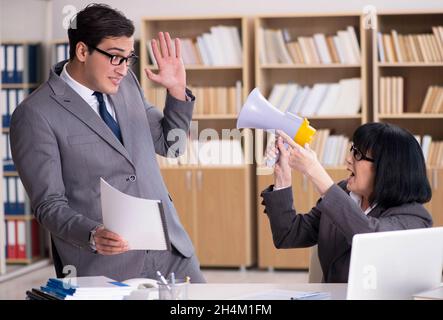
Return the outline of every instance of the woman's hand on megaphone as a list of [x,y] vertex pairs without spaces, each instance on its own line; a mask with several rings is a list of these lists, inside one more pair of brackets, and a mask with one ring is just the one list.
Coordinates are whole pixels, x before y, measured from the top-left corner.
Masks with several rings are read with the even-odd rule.
[[318,160],[315,152],[306,144],[305,148],[299,145],[290,137],[285,133],[283,131],[277,130],[278,135],[291,147],[288,150],[288,163],[291,168],[300,172],[304,174],[307,174],[313,170],[321,166]]
[[276,143],[277,149],[274,145],[268,152],[268,155],[274,158],[279,154],[279,158],[275,165],[274,170],[274,188],[285,188],[291,186],[292,182],[292,178],[291,169],[288,162],[289,158],[290,147],[286,148],[282,137],[278,136]]
[[323,196],[326,192],[334,183],[332,179],[317,159],[316,153],[306,144],[304,148],[295,143],[292,138],[283,132],[279,130],[277,132],[290,147],[288,150],[289,152],[288,165],[292,168],[302,173],[307,176],[309,180],[311,180],[319,194]]

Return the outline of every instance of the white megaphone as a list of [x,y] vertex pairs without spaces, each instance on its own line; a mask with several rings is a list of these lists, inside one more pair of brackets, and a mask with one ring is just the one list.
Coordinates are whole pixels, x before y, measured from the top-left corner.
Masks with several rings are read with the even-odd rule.
[[[249,95],[239,114],[237,122],[237,128],[251,128],[269,130],[273,130],[277,129],[281,130],[291,137],[298,144],[304,147],[306,143],[310,143],[316,131],[314,128],[309,125],[309,121],[294,114],[287,112],[283,112],[279,110],[267,101],[260,92],[258,88],[255,88]],[[268,166],[273,165],[268,162]]]

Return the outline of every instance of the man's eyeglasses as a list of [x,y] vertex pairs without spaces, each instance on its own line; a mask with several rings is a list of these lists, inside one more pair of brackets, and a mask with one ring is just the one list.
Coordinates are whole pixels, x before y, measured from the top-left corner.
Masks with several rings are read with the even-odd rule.
[[138,56],[134,54],[129,55],[131,56],[125,57],[118,55],[113,55],[105,51],[95,47],[91,46],[89,46],[89,47],[110,58],[110,63],[115,66],[118,66],[125,62],[127,66],[131,66],[135,64],[138,60]]
[[353,156],[356,161],[365,160],[370,162],[374,162],[375,160],[371,158],[367,157],[357,148],[353,145],[351,145],[350,152],[354,153],[353,154]]

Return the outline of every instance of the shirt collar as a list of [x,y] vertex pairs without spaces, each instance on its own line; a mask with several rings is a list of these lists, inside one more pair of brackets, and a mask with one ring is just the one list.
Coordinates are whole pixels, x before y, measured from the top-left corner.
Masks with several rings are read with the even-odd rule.
[[[361,196],[360,196],[356,194],[351,191],[350,190],[349,196],[350,194],[351,199],[353,199],[360,208],[361,205],[361,200],[362,200]],[[377,205],[376,203],[366,209],[364,212],[365,215],[369,214]]]
[[98,103],[96,97],[93,95],[94,91],[83,85],[77,81],[72,78],[69,74],[67,70],[67,66],[69,62],[63,66],[63,69],[60,75],[61,78],[78,94],[90,105],[93,105]]

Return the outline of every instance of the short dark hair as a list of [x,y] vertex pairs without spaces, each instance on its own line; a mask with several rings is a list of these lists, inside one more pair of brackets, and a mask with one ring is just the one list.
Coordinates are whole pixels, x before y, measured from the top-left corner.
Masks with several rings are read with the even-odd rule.
[[74,60],[77,42],[84,42],[88,47],[90,54],[93,50],[90,46],[95,47],[105,38],[126,36],[127,37],[131,37],[134,33],[135,28],[133,22],[125,17],[120,11],[116,10],[105,4],[96,4],[95,3],[87,6],[76,14],[71,21],[68,31],[69,44],[70,48],[70,60]]
[[413,202],[424,203],[428,202],[432,196],[432,191],[426,173],[426,168],[424,156],[420,145],[414,136],[408,131],[395,125],[386,123],[368,123],[359,127],[355,132],[352,139],[355,146],[364,154],[369,154],[374,160],[375,172],[374,189],[372,194],[368,200],[371,205],[376,204],[382,207],[387,208]]

